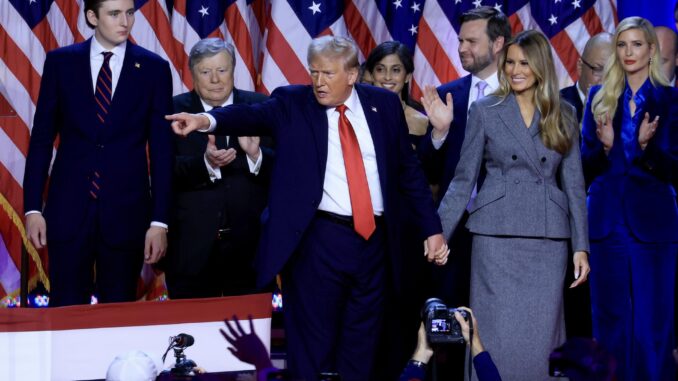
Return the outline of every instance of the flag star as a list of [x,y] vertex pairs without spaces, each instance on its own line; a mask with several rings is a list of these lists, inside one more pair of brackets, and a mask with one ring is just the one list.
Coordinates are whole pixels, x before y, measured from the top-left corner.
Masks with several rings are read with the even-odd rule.
[[482,0],[477,0],[473,1],[473,3],[476,9],[477,8],[478,8],[482,6]]
[[501,4],[495,3],[494,7],[498,12],[502,12],[501,8],[502,6]]
[[393,4],[397,10],[400,7],[402,7],[402,0],[395,0],[393,3]]
[[574,0],[572,3],[573,7],[576,9],[581,7],[580,2],[580,0]]
[[550,25],[555,25],[557,22],[557,17],[555,15],[551,14],[551,17],[547,20],[552,24]]
[[38,0],[29,0],[29,5],[36,2]]
[[412,25],[411,28],[408,29],[408,31],[410,31],[412,35],[414,35],[418,33],[418,27],[414,25]]
[[461,0],[455,0],[455,4],[461,3],[463,1]]
[[415,13],[419,11],[421,11],[420,6],[420,4],[415,2],[414,2],[412,6],[411,7],[411,8],[413,11]]
[[201,6],[201,8],[198,12],[203,15],[201,16],[203,17],[209,15],[208,11],[209,7],[207,7]]
[[561,0],[555,0],[555,3],[557,3],[561,2]]
[[307,8],[310,9],[313,13],[314,16],[317,13],[321,13],[320,6],[321,5],[320,3],[316,3],[313,1],[311,6]]

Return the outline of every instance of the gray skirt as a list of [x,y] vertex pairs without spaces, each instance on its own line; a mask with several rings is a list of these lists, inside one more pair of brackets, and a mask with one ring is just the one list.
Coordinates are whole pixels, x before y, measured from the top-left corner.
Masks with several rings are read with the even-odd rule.
[[568,257],[567,240],[553,240],[549,239],[474,235],[471,264],[471,286],[470,303],[478,322],[478,330],[483,344],[492,357],[504,381],[528,381],[553,380],[548,375],[548,359],[550,352],[566,340],[563,309],[563,285]]

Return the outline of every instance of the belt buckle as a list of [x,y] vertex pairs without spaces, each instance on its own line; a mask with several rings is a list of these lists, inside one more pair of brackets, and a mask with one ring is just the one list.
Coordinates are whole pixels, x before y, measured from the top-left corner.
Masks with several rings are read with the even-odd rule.
[[222,228],[224,229],[219,229],[217,230],[217,234],[216,236],[217,240],[221,240],[225,239],[230,235],[231,229],[229,228]]

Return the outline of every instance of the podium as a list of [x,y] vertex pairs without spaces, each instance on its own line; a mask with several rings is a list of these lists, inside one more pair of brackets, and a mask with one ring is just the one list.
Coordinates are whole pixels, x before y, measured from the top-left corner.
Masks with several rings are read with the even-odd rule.
[[[117,355],[133,350],[141,350],[156,358],[158,363],[169,343],[169,337],[183,332],[195,337],[195,344],[185,349],[185,354],[202,368],[211,373],[253,370],[252,366],[239,361],[226,349],[228,344],[218,331],[224,326],[223,319],[237,315],[244,329],[249,332],[248,314],[252,316],[255,330],[270,352],[271,312],[271,293],[231,297],[153,302],[116,303],[39,309],[0,309],[0,380],[17,381],[40,380],[84,380],[103,379],[110,364]],[[172,368],[174,361],[171,350],[162,369]]]

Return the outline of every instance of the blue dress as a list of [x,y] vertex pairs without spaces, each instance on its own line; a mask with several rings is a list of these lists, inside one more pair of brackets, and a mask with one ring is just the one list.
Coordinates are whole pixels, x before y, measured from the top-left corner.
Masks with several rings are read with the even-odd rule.
[[[591,247],[590,263],[591,271],[590,278],[594,337],[616,357],[618,380],[666,381],[675,379],[675,365],[671,352],[674,347],[674,289],[678,248],[678,212],[674,185],[678,177],[678,90],[667,87],[656,87],[648,80],[633,94],[628,84],[620,97],[613,124],[615,134],[613,146],[607,156],[596,134],[596,125],[591,108],[591,101],[600,87],[592,88],[584,116],[582,134],[582,163],[589,188],[587,201]],[[659,123],[655,134],[643,151],[638,142],[638,130],[647,111],[651,121],[659,114]],[[632,116],[629,103],[632,98],[636,104],[636,111]]]

